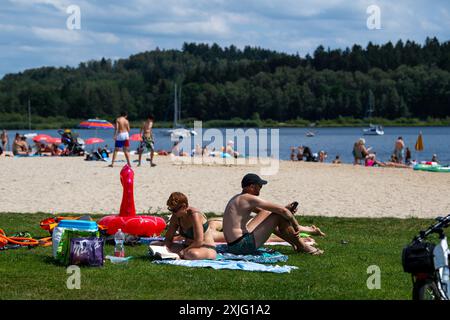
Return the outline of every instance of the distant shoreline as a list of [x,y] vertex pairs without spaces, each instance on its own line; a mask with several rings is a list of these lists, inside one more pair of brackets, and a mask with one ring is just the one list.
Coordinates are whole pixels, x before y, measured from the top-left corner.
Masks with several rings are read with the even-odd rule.
[[[401,118],[392,120],[383,118],[361,119],[357,119],[349,117],[343,117],[335,119],[312,121],[301,119],[282,121],[254,119],[244,119],[236,118],[228,120],[211,120],[203,121],[202,128],[307,128],[311,129],[318,128],[361,127],[368,127],[370,123],[387,127],[443,127],[450,126],[450,117],[440,119],[430,118],[423,120],[415,118]],[[62,117],[52,117],[48,118],[32,116],[31,123],[31,130],[48,130],[66,128],[77,128],[78,124],[85,119],[70,119]],[[24,116],[20,115],[0,114],[0,129],[13,130],[29,130],[28,119]],[[172,128],[172,122],[162,121],[156,120],[154,124],[154,128]],[[131,120],[130,124],[132,128],[140,128],[141,124],[144,120]],[[194,121],[201,121],[193,119],[185,119],[184,126],[192,128],[194,125]],[[113,121],[111,118],[106,120]]]

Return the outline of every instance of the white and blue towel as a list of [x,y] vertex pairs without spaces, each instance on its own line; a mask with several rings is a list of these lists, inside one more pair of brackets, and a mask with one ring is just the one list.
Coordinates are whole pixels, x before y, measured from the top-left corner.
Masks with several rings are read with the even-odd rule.
[[215,269],[228,269],[233,270],[254,271],[261,272],[284,273],[290,273],[291,270],[298,269],[298,267],[294,266],[290,266],[266,265],[258,263],[246,261],[226,260],[218,261],[220,260],[156,260],[152,263],[161,264],[172,265],[190,267],[199,267],[203,268],[208,267]]

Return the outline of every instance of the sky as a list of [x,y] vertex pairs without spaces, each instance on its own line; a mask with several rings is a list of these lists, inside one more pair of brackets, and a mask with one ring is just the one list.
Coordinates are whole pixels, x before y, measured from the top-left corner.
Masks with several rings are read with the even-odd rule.
[[[46,66],[77,66],[81,62],[104,57],[114,60],[157,48],[164,49],[181,49],[183,42],[216,43],[222,46],[236,45],[239,49],[249,45],[284,52],[305,55],[313,52],[320,45],[330,49],[351,47],[355,43],[365,47],[369,41],[379,44],[390,42],[413,40],[422,44],[427,36],[436,37],[442,42],[450,40],[450,1],[446,0],[395,0],[202,0],[0,0],[0,78],[9,73],[16,73],[32,68]],[[373,21],[373,11],[367,11],[373,4],[379,8],[380,28],[368,28],[367,20]],[[73,12],[68,10],[77,5],[80,13],[79,19],[74,19]],[[79,28],[73,25],[80,20]]]

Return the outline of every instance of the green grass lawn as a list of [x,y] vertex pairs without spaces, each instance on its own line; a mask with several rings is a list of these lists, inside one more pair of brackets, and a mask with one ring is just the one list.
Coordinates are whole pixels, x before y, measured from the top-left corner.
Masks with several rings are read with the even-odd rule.
[[[102,268],[92,268],[82,267],[81,272],[81,290],[69,290],[66,286],[68,275],[65,267],[54,264],[51,254],[51,247],[0,251],[0,299],[196,299],[200,300],[213,299],[249,299],[253,300],[276,299],[411,299],[411,280],[410,275],[403,273],[400,258],[403,246],[419,231],[430,224],[431,220],[407,219],[358,219],[306,217],[299,220],[302,225],[316,224],[327,234],[327,238],[316,238],[320,246],[326,253],[322,256],[313,256],[293,253],[290,247],[279,246],[275,248],[290,257],[286,264],[300,267],[288,274],[281,274],[155,265],[148,259],[146,245],[126,247],[126,254],[135,257],[126,265],[114,265],[108,260]],[[34,237],[43,237],[47,235],[45,231],[39,228],[39,221],[50,216],[45,214],[33,214],[1,213],[0,218],[0,227],[8,235],[21,231],[30,231]],[[368,290],[367,285],[368,274],[366,269],[372,265],[377,265],[381,270],[381,289]],[[105,245],[105,256],[113,253],[113,245]]]

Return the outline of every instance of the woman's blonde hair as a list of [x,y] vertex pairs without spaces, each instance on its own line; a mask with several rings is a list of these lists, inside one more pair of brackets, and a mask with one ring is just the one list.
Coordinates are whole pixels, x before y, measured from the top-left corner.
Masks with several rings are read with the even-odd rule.
[[173,209],[180,208],[182,204],[185,204],[187,208],[189,206],[187,196],[184,194],[180,192],[173,192],[169,197],[169,198],[166,203],[168,207]]

